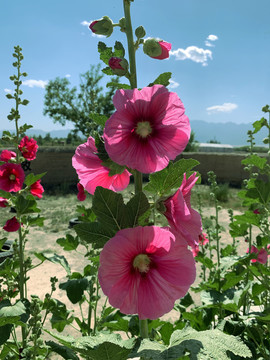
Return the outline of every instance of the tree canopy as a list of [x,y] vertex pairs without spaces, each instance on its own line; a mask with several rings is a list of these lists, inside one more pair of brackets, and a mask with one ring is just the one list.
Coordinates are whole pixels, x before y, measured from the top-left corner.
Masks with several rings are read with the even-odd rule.
[[[79,87],[71,87],[70,81],[66,78],[57,77],[55,80],[51,80],[46,87],[45,91],[44,108],[43,113],[52,118],[54,123],[59,123],[64,126],[68,121],[73,123],[75,129],[73,131],[76,133],[80,131],[83,135],[87,137],[95,131],[99,129],[99,127],[93,120],[94,113],[97,113],[109,117],[115,109],[112,102],[112,97],[115,92],[116,87],[110,87],[108,91],[104,93],[104,90],[100,83],[104,75],[100,72],[100,65],[92,65],[88,71],[80,75],[80,82]],[[114,83],[118,83],[118,78],[113,78]]]

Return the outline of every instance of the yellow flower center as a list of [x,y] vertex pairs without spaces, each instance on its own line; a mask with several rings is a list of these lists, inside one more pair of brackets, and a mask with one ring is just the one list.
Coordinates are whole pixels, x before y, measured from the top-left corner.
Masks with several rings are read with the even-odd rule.
[[17,178],[16,177],[14,174],[11,174],[9,177],[10,180],[13,181]]
[[137,134],[143,138],[145,138],[151,134],[152,133],[152,129],[151,124],[147,121],[140,121],[142,122],[138,122],[137,125],[136,130],[135,130]]
[[151,261],[147,254],[140,254],[136,256],[133,261],[133,267],[141,273],[147,273],[149,270],[149,266]]

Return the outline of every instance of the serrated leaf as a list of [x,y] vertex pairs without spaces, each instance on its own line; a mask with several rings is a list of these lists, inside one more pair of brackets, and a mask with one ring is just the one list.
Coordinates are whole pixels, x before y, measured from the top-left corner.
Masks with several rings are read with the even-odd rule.
[[52,336],[57,339],[60,343],[72,349],[78,353],[92,360],[126,360],[133,347],[135,342],[135,337],[128,340],[122,340],[119,334],[106,334],[100,333],[95,336],[86,336],[76,339],[75,339],[70,336],[63,336],[44,330]]
[[149,204],[146,195],[142,192],[137,193],[134,197],[130,199],[126,206],[127,210],[126,209],[129,219],[129,227],[134,227],[139,225],[139,221],[143,215],[144,214],[150,209],[150,205]]
[[28,195],[26,198],[22,195],[20,195],[16,198],[15,202],[15,206],[18,214],[19,213],[21,215],[25,214],[30,213],[40,212],[40,210],[41,209],[37,208],[37,203],[33,196],[32,195]]
[[3,190],[0,190],[0,196],[7,199],[11,198],[12,195],[10,195],[12,194]]
[[114,51],[113,56],[117,57],[124,58],[125,54],[125,50],[124,47],[121,42],[117,41],[116,40],[114,47]]
[[259,120],[254,122],[253,125],[254,131],[253,129],[253,134],[258,133],[256,132],[260,131],[263,126],[267,126],[268,128],[268,123],[266,119],[263,117]]
[[97,217],[97,219],[100,223],[100,224],[106,228],[110,228],[115,231],[128,227],[128,215],[126,211],[126,207],[124,203],[122,195],[114,192],[114,191],[98,186],[95,191],[93,199],[92,208]]
[[252,165],[258,167],[259,169],[263,169],[267,161],[267,159],[254,154],[253,154],[246,158],[247,159],[242,160],[242,164],[245,165]]
[[150,83],[148,86],[150,87],[156,84],[160,84],[164,86],[168,86],[170,83],[169,81],[171,77],[172,73],[170,72],[166,72],[161,74],[153,81],[155,82]]
[[127,84],[123,84],[114,82],[110,82],[105,86],[109,87],[113,87],[119,89],[131,89],[131,86]]
[[100,54],[100,60],[101,60],[107,65],[108,65],[109,59],[113,56],[112,47],[107,47],[106,43],[100,42],[98,44],[98,51]]
[[101,224],[96,222],[91,222],[93,223],[87,223],[79,224],[74,226],[74,229],[79,237],[84,241],[89,244],[91,243],[95,249],[99,248],[103,248],[103,247],[108,240],[114,236],[115,232],[110,228],[105,227]]
[[114,74],[111,68],[110,67],[106,67],[102,69],[102,72],[107,75],[111,76],[115,75]]
[[65,257],[61,255],[57,255],[59,254],[44,251],[44,252],[39,253],[35,253],[35,256],[39,258],[42,261],[44,261],[44,258],[49,261],[53,263],[61,265],[66,271],[69,276],[71,273],[70,267]]
[[149,183],[143,188],[152,193],[159,193],[160,196],[167,194],[172,190],[176,188],[179,188],[182,182],[183,178],[183,174],[189,171],[200,163],[196,160],[192,159],[181,159],[175,162],[170,162],[168,166],[164,169],[158,172],[149,175]]
[[87,289],[88,285],[88,281],[85,277],[80,279],[72,279],[67,281],[67,282],[59,284],[59,288],[66,291],[68,299],[74,304],[78,303],[81,300],[85,290]]
[[32,173],[28,174],[25,179],[25,181],[24,181],[27,186],[31,186],[33,184],[37,181],[41,179],[44,175],[46,175],[47,172],[46,172],[39,174],[35,175]]
[[66,237],[64,238],[59,238],[55,241],[66,251],[69,251],[76,250],[79,244],[78,238],[76,237],[74,237],[70,234],[66,234]]

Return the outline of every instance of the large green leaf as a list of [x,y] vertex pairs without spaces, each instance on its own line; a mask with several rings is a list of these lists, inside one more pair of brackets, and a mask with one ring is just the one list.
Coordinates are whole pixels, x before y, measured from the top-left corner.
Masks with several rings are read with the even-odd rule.
[[242,159],[242,164],[245,165],[253,165],[259,168],[259,169],[263,169],[267,161],[267,159],[254,154],[250,156],[243,160]]
[[168,167],[158,172],[149,175],[149,183],[145,186],[145,190],[146,190],[152,193],[157,193],[160,195],[164,195],[169,193],[173,189],[179,188],[182,182],[183,178],[183,174],[189,171],[199,164],[198,160],[190,159],[181,159],[177,161],[169,163]]
[[46,331],[51,335],[59,341],[63,345],[92,360],[126,360],[131,351],[133,347],[135,342],[135,338],[127,340],[122,340],[119,334],[105,334],[101,333],[96,336],[86,336],[76,339],[69,336],[63,336]]
[[129,226],[132,227],[138,226],[139,222],[139,220],[143,214],[145,214],[150,208],[146,195],[142,192],[140,192],[130,199],[126,206],[127,208],[126,212],[127,211],[129,218]]
[[101,223],[94,222],[90,223],[84,223],[73,226],[77,234],[80,238],[82,240],[89,244],[92,243],[94,248],[103,248],[103,247],[108,240],[114,236],[115,232],[116,231],[114,231],[108,227],[104,227]]
[[108,46],[104,43],[100,41],[98,44],[98,51],[100,54],[100,60],[101,60],[107,65],[108,65],[109,59],[113,56],[112,47],[106,47]]
[[31,186],[33,184],[37,181],[41,179],[45,174],[46,176],[46,172],[36,175],[33,175],[35,174],[31,173],[26,176],[25,181],[24,181],[27,186]]
[[85,290],[87,289],[88,285],[88,281],[85,277],[80,279],[73,279],[67,281],[67,282],[59,284],[59,288],[63,290],[66,290],[67,295],[69,300],[74,304],[78,303],[82,298]]
[[58,344],[53,341],[46,341],[46,345],[50,347],[51,351],[52,351],[58,354],[67,360],[79,360],[79,358],[72,350],[65,346],[61,345]]
[[71,272],[70,267],[65,257],[61,255],[55,254],[57,253],[53,253],[46,251],[39,253],[35,253],[35,256],[40,260],[43,262],[46,260],[47,260],[53,263],[61,265],[66,271],[68,275],[69,274],[70,276]]
[[147,86],[151,86],[150,87],[156,84],[160,84],[164,86],[168,86],[170,83],[169,81],[171,77],[172,73],[170,72],[166,72],[161,74],[154,80],[155,81],[151,83]]
[[66,237],[64,238],[59,238],[55,241],[66,251],[69,251],[76,250],[79,244],[79,242],[78,237],[75,237],[70,234],[66,234]]
[[106,228],[110,228],[117,231],[123,228],[128,227],[128,215],[126,211],[126,207],[124,203],[122,195],[114,192],[114,191],[98,186],[95,191],[93,201],[93,206],[92,208],[97,217],[98,221]]
[[17,211],[20,215],[30,213],[40,212],[40,209],[37,208],[37,203],[33,196],[32,195],[28,195],[26,198],[22,195],[19,195],[16,200],[15,202],[15,206]]

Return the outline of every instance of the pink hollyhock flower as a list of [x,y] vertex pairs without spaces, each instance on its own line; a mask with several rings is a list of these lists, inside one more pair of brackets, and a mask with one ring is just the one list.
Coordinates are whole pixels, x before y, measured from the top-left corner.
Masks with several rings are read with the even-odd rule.
[[170,43],[163,41],[159,41],[159,43],[161,50],[161,54],[158,56],[154,56],[151,58],[158,59],[165,59],[169,57],[169,51],[170,51],[172,46],[171,43]]
[[[254,246],[252,244],[250,253],[253,253],[258,254],[256,259],[251,259],[251,261],[252,263],[259,262],[263,264],[266,264],[268,256],[267,250],[266,250],[263,248],[262,248],[259,250]],[[249,249],[247,249],[246,253],[249,253]]]
[[13,232],[18,231],[19,227],[20,229],[20,224],[15,216],[14,217],[6,221],[6,223],[3,228],[5,231],[9,232]]
[[117,163],[139,171],[145,173],[151,173],[164,169],[168,164],[170,159],[171,161],[184,150],[189,140],[190,130],[189,119],[184,113],[185,109],[181,101],[176,93],[170,93],[163,85],[155,85],[151,87],[146,87],[141,90],[136,89],[130,90],[117,90],[113,98],[113,102],[117,111],[107,120],[104,131],[105,147],[111,159]]
[[0,189],[1,189],[8,192],[16,192],[22,189],[23,184],[25,176],[24,172],[22,168],[19,164],[6,163],[0,166]]
[[175,237],[168,229],[151,226],[142,227],[138,227],[120,230],[115,236],[106,243],[100,255],[100,264],[98,276],[101,287],[105,295],[108,296],[110,304],[115,307],[125,314],[138,314],[140,319],[155,319],[163,315],[173,309],[174,301],[184,296],[195,279],[196,274],[195,263],[192,254],[187,248],[185,241],[175,241]]
[[16,153],[12,151],[7,150],[3,150],[1,153],[0,157],[0,161],[8,162],[11,158],[15,158],[16,157]]
[[32,138],[30,140],[26,135],[21,141],[18,147],[21,152],[23,157],[28,160],[34,160],[36,157],[36,153],[38,148],[37,141]]
[[171,49],[171,44],[162,40],[160,40],[153,38],[149,38],[144,41],[143,48],[144,53],[151,57],[152,58],[157,59],[161,59],[159,60],[165,59],[169,57],[169,52]]
[[200,214],[195,210],[191,207],[190,200],[191,192],[192,188],[195,184],[198,179],[195,172],[186,180],[186,174],[184,174],[183,180],[181,185],[174,195],[165,200],[164,204],[166,208],[166,212],[164,214],[168,221],[171,227],[173,232],[182,236],[192,248],[193,247],[198,244],[199,237],[202,232],[202,224]]
[[[83,185],[82,185],[79,183],[77,183],[77,187],[78,191],[77,198],[79,201],[84,201],[86,198],[86,196]],[[82,216],[84,215],[83,213]]]
[[5,208],[8,204],[7,199],[6,199],[2,197],[0,197],[0,207]]
[[41,184],[41,180],[38,180],[30,186],[30,193],[34,196],[39,197],[37,198],[42,198],[42,193],[43,195],[44,190],[43,186]]
[[202,232],[199,236],[199,241],[198,245],[193,245],[191,249],[192,252],[194,257],[196,257],[198,254],[200,250],[200,247],[198,246],[203,246],[207,244],[208,242],[209,244],[209,239],[207,238],[207,234],[203,233]]
[[79,145],[76,150],[75,154],[72,159],[72,164],[76,171],[78,175],[81,184],[90,194],[94,194],[96,187],[99,186],[115,191],[120,191],[124,189],[128,186],[130,179],[130,174],[126,169],[122,174],[118,174],[111,176],[109,174],[110,169],[102,165],[102,162],[96,154],[97,150],[96,148],[94,139],[91,137],[89,137],[86,143]]

